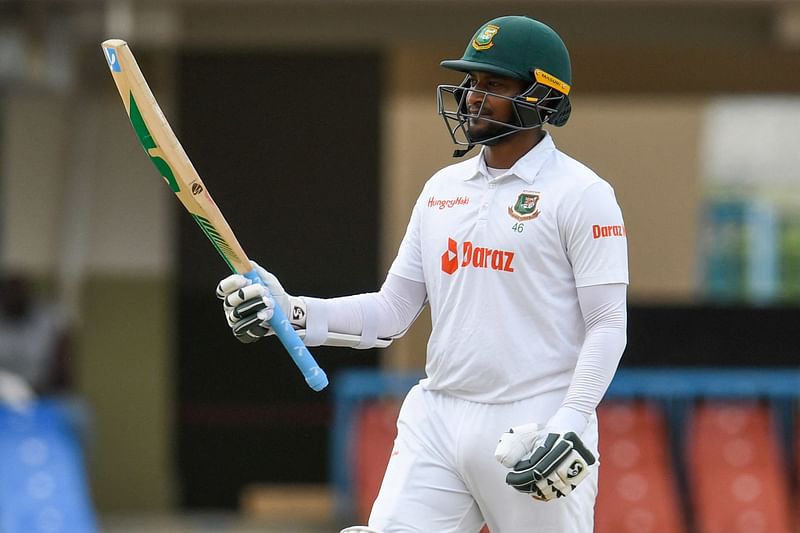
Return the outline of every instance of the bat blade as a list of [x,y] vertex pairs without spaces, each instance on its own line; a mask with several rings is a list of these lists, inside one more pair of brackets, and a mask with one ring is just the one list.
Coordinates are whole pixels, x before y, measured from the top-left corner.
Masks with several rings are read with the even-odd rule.
[[[101,44],[114,80],[136,135],[149,158],[167,184],[194,219],[232,271],[244,275],[253,281],[263,283],[252,267],[247,256],[171,128],[150,89],[127,43],[119,39],[108,39]],[[302,342],[279,306],[275,305],[270,325],[304,376],[309,386],[317,392],[328,385],[327,377]]]

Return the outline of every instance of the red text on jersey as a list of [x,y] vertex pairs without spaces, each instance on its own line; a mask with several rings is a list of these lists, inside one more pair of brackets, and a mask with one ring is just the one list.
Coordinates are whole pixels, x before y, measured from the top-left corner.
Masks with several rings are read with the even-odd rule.
[[608,225],[604,226],[598,225],[592,225],[592,235],[594,239],[610,237],[626,237],[626,232],[624,225]]
[[433,208],[437,208],[440,210],[457,206],[468,205],[470,202],[470,198],[467,196],[459,196],[453,199],[438,199],[432,196],[428,198],[427,206]]
[[473,245],[472,241],[464,241],[461,246],[460,260],[458,241],[448,237],[447,249],[441,257],[441,265],[442,271],[449,275],[454,274],[459,267],[464,268],[490,269],[495,271],[514,272],[513,262],[514,252]]

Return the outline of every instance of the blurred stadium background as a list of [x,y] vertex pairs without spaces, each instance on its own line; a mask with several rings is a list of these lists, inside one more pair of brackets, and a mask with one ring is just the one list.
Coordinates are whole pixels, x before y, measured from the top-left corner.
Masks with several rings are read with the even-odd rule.
[[[456,0],[1,0],[0,9],[0,264],[5,272],[24,272],[40,297],[56,303],[69,317],[75,343],[70,365],[74,394],[83,400],[91,420],[85,443],[63,428],[58,400],[42,399],[35,419],[2,407],[0,494],[0,531],[217,532],[329,532],[362,519],[386,461],[396,403],[422,368],[428,318],[424,315],[406,337],[384,351],[314,350],[333,382],[328,391],[313,394],[274,341],[245,347],[232,340],[212,292],[227,271],[143,156],[119,101],[99,45],[110,36],[128,40],[165,113],[249,254],[278,275],[290,293],[332,296],[375,289],[391,262],[419,188],[435,170],[451,161],[452,147],[435,111],[435,85],[459,80],[438,67],[439,60],[458,56],[477,25],[499,14],[527,14],[554,26],[565,39],[573,57],[573,115],[566,129],[553,131],[558,144],[614,184],[628,227],[631,272],[628,350],[602,410],[603,473],[597,523],[599,532],[798,532],[800,464],[798,348],[793,336],[800,314],[800,3],[787,0],[529,0],[524,2]],[[30,478],[45,455],[57,463],[47,478]],[[14,517],[34,522],[13,528]]]

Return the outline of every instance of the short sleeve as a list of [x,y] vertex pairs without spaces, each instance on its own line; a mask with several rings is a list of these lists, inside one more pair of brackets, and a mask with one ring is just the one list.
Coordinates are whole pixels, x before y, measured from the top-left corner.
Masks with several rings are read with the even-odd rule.
[[620,208],[616,200],[612,187],[604,181],[599,181],[586,188],[575,200],[572,206],[566,210],[562,223],[566,252],[572,266],[577,287],[614,283],[628,283],[628,264],[626,231]]
[[390,273],[416,282],[425,282],[422,260],[421,233],[421,217],[419,205],[419,200],[415,205],[405,234],[399,248],[398,253],[389,270]]

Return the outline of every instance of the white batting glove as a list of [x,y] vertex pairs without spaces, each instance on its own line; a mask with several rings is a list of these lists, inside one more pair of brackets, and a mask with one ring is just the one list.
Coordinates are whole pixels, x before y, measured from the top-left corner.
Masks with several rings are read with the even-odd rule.
[[507,432],[503,433],[497,446],[495,452],[495,458],[507,468],[512,468],[520,461],[531,454],[540,440],[544,437],[542,426],[536,423],[531,423],[523,425],[517,426],[510,428]]
[[376,529],[371,528],[364,526],[351,526],[340,531],[340,533],[383,533]]
[[260,278],[267,288],[274,301],[278,304],[285,314],[289,315],[290,303],[291,296],[287,294],[277,277],[253,261],[249,261],[258,274]]
[[294,312],[289,316],[294,316],[295,320],[290,320],[293,325],[301,326],[300,319],[305,323],[305,312],[302,300],[293,298],[288,295],[276,277],[251,260],[251,262],[264,284],[255,283],[239,274],[234,274],[221,280],[217,287],[216,292],[217,297],[223,300],[223,309],[228,323],[237,339],[244,343],[254,342],[265,336],[274,334],[268,323],[272,316],[275,303],[287,314],[287,310],[291,308],[291,300],[295,300],[298,307],[302,307],[299,312]]
[[518,491],[530,494],[532,498],[542,501],[549,501],[566,496],[574,490],[580,482],[589,475],[590,469],[596,462],[594,455],[587,449],[579,437],[573,431],[563,434],[549,433],[544,440],[534,451],[531,457],[517,463],[506,477],[506,482]]

